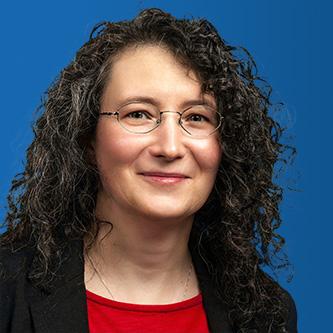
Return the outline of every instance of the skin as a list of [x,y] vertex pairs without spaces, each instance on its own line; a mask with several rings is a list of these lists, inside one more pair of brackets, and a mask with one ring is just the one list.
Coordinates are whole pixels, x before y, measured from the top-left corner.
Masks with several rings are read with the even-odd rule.
[[[165,113],[160,127],[146,135],[130,133],[121,127],[115,117],[100,117],[96,130],[95,138],[92,143],[94,158],[100,173],[100,187],[97,198],[96,215],[101,219],[111,221],[113,225],[112,233],[108,234],[109,229],[107,225],[101,228],[98,241],[89,254],[102,277],[111,291],[115,300],[124,302],[146,304],[163,304],[181,301],[184,293],[184,284],[191,262],[191,257],[187,246],[195,212],[201,208],[207,199],[214,184],[222,153],[217,134],[204,139],[196,139],[187,135],[178,124],[178,115],[173,113]],[[204,100],[211,105],[216,105],[212,96],[202,94],[200,84],[195,74],[182,66],[171,53],[157,46],[141,46],[124,52],[114,60],[108,82],[104,91],[101,106],[101,112],[113,111],[129,98],[136,96],[150,97],[161,110],[182,111],[190,100]],[[164,185],[153,183],[140,173],[153,171],[184,173],[188,178],[178,184]],[[86,289],[110,299],[110,295],[86,259],[85,275]],[[199,293],[198,282],[193,270],[186,299]]]

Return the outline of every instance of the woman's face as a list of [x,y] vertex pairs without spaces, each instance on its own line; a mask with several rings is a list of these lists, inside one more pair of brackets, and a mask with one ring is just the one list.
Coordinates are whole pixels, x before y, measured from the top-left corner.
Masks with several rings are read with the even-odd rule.
[[[221,150],[218,140],[218,133],[203,139],[189,137],[178,124],[178,115],[174,113],[164,113],[161,125],[148,134],[137,134],[131,133],[122,128],[115,117],[101,116],[97,125],[95,138],[93,144],[97,166],[100,173],[101,186],[98,194],[111,212],[115,210],[136,216],[141,216],[152,219],[173,219],[191,216],[203,206],[213,187],[221,156]],[[200,84],[194,74],[185,68],[167,51],[157,46],[143,46],[123,52],[114,62],[108,82],[105,88],[101,104],[101,112],[114,111],[128,99],[149,98],[162,110],[182,111],[192,100],[203,100],[214,106],[216,102],[212,96],[202,94]],[[173,177],[166,174],[178,174],[181,178]]]

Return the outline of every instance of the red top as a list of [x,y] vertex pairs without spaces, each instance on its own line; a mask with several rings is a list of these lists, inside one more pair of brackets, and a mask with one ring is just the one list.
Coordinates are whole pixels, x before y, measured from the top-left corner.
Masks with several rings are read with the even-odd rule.
[[89,328],[90,333],[126,333],[130,332],[141,333],[185,333],[189,332],[194,333],[209,333],[205,312],[203,306],[201,293],[194,297],[177,303],[161,305],[145,305],[119,302],[102,297],[86,290],[87,300]]

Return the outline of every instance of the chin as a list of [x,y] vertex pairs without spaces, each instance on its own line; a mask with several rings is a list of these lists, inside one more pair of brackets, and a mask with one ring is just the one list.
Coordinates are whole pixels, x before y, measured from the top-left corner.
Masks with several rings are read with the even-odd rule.
[[191,212],[187,210],[181,209],[175,209],[175,207],[170,207],[170,205],[165,205],[167,206],[161,207],[163,206],[155,207],[152,209],[148,209],[143,212],[143,215],[150,219],[167,220],[174,220],[185,219],[192,215],[194,215],[194,212]]

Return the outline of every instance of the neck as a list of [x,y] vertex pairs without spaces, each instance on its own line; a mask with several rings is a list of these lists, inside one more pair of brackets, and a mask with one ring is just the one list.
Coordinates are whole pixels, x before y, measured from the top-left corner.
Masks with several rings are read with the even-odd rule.
[[[150,219],[145,216],[134,215],[114,207],[109,208],[100,203],[96,208],[97,216],[102,220],[110,221],[113,226],[112,231],[107,223],[101,225],[97,239],[92,248],[88,253],[105,282],[110,288],[115,299],[129,302],[166,303],[178,299],[183,295],[185,283],[191,264],[191,257],[188,247],[188,241],[194,217],[189,217],[185,219],[174,219],[170,221],[163,219]],[[105,287],[100,282],[97,275],[91,274],[90,283],[91,290],[110,298]],[[196,282],[193,278],[189,285],[189,296],[198,293]],[[92,271],[92,267],[87,267],[87,272]],[[193,270],[191,275],[195,275]]]

